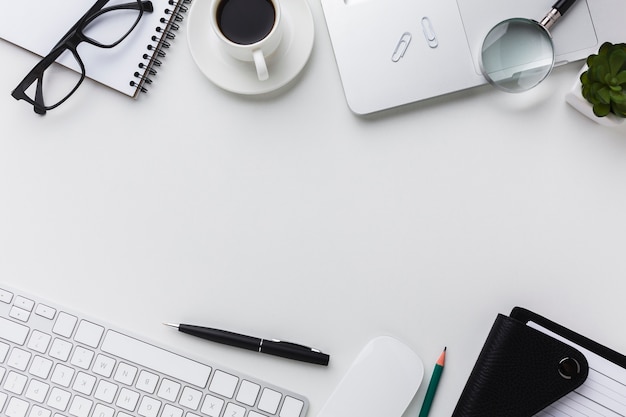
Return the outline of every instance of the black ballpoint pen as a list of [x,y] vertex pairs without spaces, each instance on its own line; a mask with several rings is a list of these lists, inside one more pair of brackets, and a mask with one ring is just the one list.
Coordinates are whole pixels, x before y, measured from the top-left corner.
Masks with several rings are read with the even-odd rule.
[[236,347],[295,360],[321,365],[327,366],[329,362],[329,355],[322,353],[320,350],[289,342],[272,339],[264,339],[240,334],[223,330],[186,324],[182,324],[162,323],[168,326],[176,328],[181,332],[197,337],[211,341]]

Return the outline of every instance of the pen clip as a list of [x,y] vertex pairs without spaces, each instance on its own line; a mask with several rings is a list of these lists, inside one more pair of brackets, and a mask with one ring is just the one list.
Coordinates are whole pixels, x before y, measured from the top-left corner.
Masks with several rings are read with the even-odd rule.
[[322,353],[319,349],[308,347],[303,345],[285,341],[280,340],[276,339],[271,339],[272,342],[280,343],[286,345],[299,349],[307,351],[310,351],[318,353]]

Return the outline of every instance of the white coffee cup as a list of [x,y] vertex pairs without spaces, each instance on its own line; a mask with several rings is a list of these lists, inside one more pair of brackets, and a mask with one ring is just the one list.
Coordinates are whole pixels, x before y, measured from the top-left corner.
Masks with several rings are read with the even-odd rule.
[[[236,59],[254,63],[259,81],[269,79],[269,74],[266,60],[278,47],[282,38],[282,21],[279,0],[211,0],[211,26],[227,52]],[[269,6],[273,7],[273,19],[271,14]]]

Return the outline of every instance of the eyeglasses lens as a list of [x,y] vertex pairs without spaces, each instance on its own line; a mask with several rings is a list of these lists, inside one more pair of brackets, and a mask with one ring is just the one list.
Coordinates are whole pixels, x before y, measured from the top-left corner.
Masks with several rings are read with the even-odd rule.
[[129,35],[141,18],[141,2],[137,1],[137,9],[120,9],[106,10],[98,15],[87,23],[83,30],[84,35],[97,45],[107,47],[111,47],[122,41],[125,37]]
[[73,53],[66,50],[59,57],[52,65],[48,66],[39,79],[39,86],[36,80],[24,93],[35,103],[37,88],[39,87],[43,96],[46,107],[53,107],[60,103],[73,93],[80,83],[82,76],[79,63]]

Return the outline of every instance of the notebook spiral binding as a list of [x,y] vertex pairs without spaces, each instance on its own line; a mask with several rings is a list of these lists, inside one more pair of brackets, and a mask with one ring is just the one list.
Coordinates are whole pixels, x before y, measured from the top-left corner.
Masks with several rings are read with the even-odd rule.
[[144,53],[142,57],[143,61],[138,64],[139,71],[134,72],[134,76],[137,80],[130,81],[130,85],[137,88],[141,93],[147,93],[148,90],[146,86],[152,83],[151,77],[157,74],[155,67],[160,67],[162,64],[162,60],[166,55],[165,49],[170,48],[170,41],[176,37],[175,32],[179,30],[179,24],[184,20],[183,13],[188,12],[188,5],[193,0],[169,0],[168,4],[174,7],[171,9],[165,9],[165,13],[168,17],[162,17],[159,22],[164,26],[159,26],[155,28],[156,34],[151,37],[152,44],[147,45],[148,52]]

